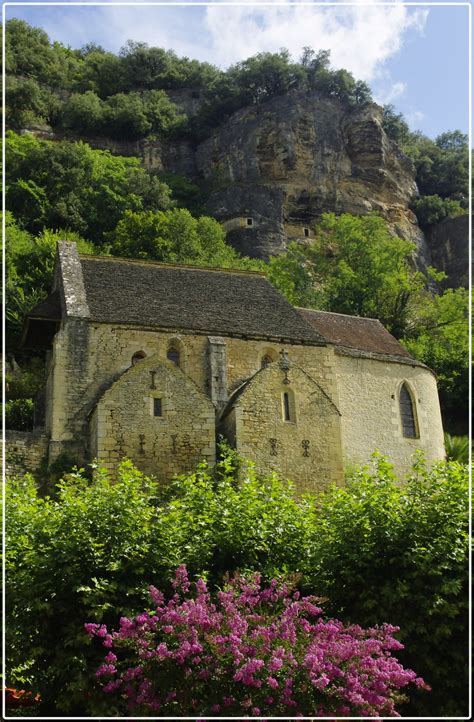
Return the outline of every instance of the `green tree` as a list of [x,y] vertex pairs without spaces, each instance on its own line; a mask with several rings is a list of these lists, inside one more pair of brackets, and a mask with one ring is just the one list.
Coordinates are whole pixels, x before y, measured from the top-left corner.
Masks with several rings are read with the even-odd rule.
[[73,93],[68,100],[64,107],[62,115],[62,124],[67,128],[72,128],[85,134],[101,132],[104,115],[104,104],[95,92],[89,90],[83,93]]
[[468,401],[469,395],[468,382],[469,362],[468,293],[465,288],[447,289],[442,295],[427,295],[418,306],[415,327],[407,332],[403,343],[413,355],[435,371],[437,376],[441,405],[445,428],[454,432],[466,433],[468,423]]
[[290,251],[292,258],[284,257],[270,261],[271,279],[284,293],[289,284],[295,284],[291,292],[291,300],[299,306],[312,301],[321,308],[340,313],[378,318],[396,337],[401,337],[408,325],[414,300],[424,290],[426,283],[422,274],[414,271],[411,262],[414,251],[413,244],[392,235],[383,219],[374,214],[358,217],[347,214],[338,215],[325,213],[315,228],[315,238],[311,245],[297,249],[294,245]]
[[281,574],[295,577],[303,591],[328,597],[324,608],[347,621],[368,625],[390,622],[400,625],[402,638],[408,641],[403,663],[419,671],[433,687],[432,695],[420,695],[403,714],[465,716],[467,704],[468,552],[468,469],[456,463],[439,463],[429,470],[418,458],[411,477],[400,484],[386,460],[377,457],[373,466],[354,471],[346,487],[329,489],[322,495],[295,498],[291,485],[273,477],[261,477],[250,464],[239,481],[235,475],[236,458],[232,455],[222,459],[214,473],[202,466],[160,490],[126,461],[114,479],[97,469],[92,482],[79,472],[66,477],[52,499],[41,496],[30,478],[10,481],[7,486],[7,643],[9,679],[41,693],[43,716],[67,711],[82,715],[90,703],[83,690],[90,687],[90,672],[98,666],[98,658],[83,632],[84,619],[107,624],[142,608],[144,591],[149,583],[166,590],[178,564],[186,564],[193,578],[205,574],[211,589],[220,588],[226,572],[258,570],[266,581]]
[[32,307],[50,293],[52,283],[56,250],[58,240],[69,240],[77,243],[79,251],[85,253],[94,253],[94,247],[73,232],[44,230],[35,238],[28,232],[20,228],[11,214],[7,213],[5,221],[6,294],[6,326],[8,347],[10,352],[16,351],[22,328],[24,317]]
[[195,219],[187,209],[172,209],[167,211],[150,212],[126,212],[114,231],[110,233],[111,251],[114,255],[133,258],[143,258],[167,262],[230,267],[259,268],[261,264],[257,261],[241,257],[233,248],[225,243],[225,231],[215,219],[204,216]]
[[402,113],[396,113],[394,106],[390,104],[383,106],[382,126],[389,137],[403,147],[409,143],[412,138],[412,134],[406,121]]
[[79,93],[90,91],[97,93],[102,99],[124,90],[125,85],[123,64],[120,58],[114,54],[106,51],[101,47],[94,44],[88,44],[76,52],[79,62],[77,71],[73,79],[72,88]]
[[422,196],[413,202],[412,206],[421,227],[424,228],[435,223],[438,223],[446,218],[460,215],[466,212],[458,201],[447,198],[444,199],[437,195],[431,196]]
[[103,243],[105,233],[113,229],[126,210],[162,209],[171,206],[170,191],[166,185],[143,169],[138,158],[127,158],[113,155],[105,151],[94,150],[85,143],[64,141],[59,142],[41,141],[29,135],[22,136],[8,132],[6,142],[7,177],[6,206],[29,232],[38,233],[44,228],[65,228],[76,232],[99,246]]

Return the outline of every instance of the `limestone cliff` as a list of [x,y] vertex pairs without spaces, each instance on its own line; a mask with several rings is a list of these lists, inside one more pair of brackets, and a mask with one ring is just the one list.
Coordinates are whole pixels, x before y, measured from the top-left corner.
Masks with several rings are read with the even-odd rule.
[[[411,199],[418,194],[411,162],[387,136],[382,127],[382,109],[374,103],[357,110],[314,92],[295,90],[256,106],[247,107],[235,113],[206,139],[198,144],[179,139],[165,142],[149,139],[132,142],[113,141],[102,138],[87,139],[92,145],[126,155],[139,155],[149,170],[168,171],[184,175],[206,189],[205,211],[224,223],[231,243],[244,254],[265,258],[284,249],[289,240],[312,236],[311,226],[323,212],[363,214],[374,210],[387,219],[393,232],[414,242],[417,248],[418,264],[423,268],[430,260],[429,250],[415,216],[409,207]],[[197,111],[190,104],[199,104],[201,99],[184,97],[182,110]]]
[[445,272],[447,277],[441,286],[455,288],[461,286],[468,288],[469,282],[469,215],[465,214],[454,218],[448,218],[443,221],[428,228],[426,232],[426,237],[433,263],[436,268]]
[[422,266],[429,258],[423,235],[409,206],[410,199],[417,194],[411,162],[386,135],[381,125],[381,108],[373,104],[362,109],[349,110],[337,102],[297,90],[273,99],[264,105],[239,111],[196,150],[196,169],[199,176],[208,179],[215,178],[215,188],[208,198],[206,210],[228,226],[230,241],[243,252],[264,257],[282,249],[289,238],[303,238],[310,234],[309,226],[324,212],[363,214],[375,210],[387,219],[394,232],[415,242]]

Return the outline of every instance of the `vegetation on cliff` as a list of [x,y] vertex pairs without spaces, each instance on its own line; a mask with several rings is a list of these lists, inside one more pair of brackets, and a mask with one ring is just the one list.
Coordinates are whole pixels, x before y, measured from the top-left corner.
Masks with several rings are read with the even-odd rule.
[[[372,103],[371,89],[346,70],[331,68],[329,51],[305,47],[299,60],[294,62],[285,49],[277,53],[260,53],[223,71],[207,63],[178,57],[173,51],[149,46],[145,43],[128,41],[117,56],[92,43],[76,51],[50,39],[44,31],[30,26],[22,20],[12,19],[6,25],[6,60],[7,82],[6,109],[8,126],[15,129],[46,123],[57,129],[76,131],[80,135],[103,135],[118,139],[136,139],[151,135],[165,138],[171,135],[201,140],[241,108],[261,103],[298,87],[316,91],[323,97],[336,99],[350,108]],[[433,224],[446,217],[465,212],[468,200],[468,153],[467,136],[457,131],[442,134],[433,141],[419,132],[412,132],[401,114],[389,105],[384,108],[383,125],[386,132],[413,161],[421,197],[412,204],[422,226]],[[187,90],[197,104],[194,116],[189,118],[173,103],[173,93]]]
[[401,114],[397,114],[392,105],[384,106],[383,126],[389,137],[397,142],[402,150],[413,161],[420,198],[413,200],[413,208],[422,227],[437,223],[445,218],[467,213],[469,194],[469,159],[468,136],[458,131],[444,132],[433,141],[419,132],[412,132]]

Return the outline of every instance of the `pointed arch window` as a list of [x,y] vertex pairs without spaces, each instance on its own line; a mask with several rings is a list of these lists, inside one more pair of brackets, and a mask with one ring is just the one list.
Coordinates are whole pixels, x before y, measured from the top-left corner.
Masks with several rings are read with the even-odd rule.
[[263,369],[269,366],[273,361],[272,357],[268,354],[266,354],[262,357],[261,362],[261,368]]
[[411,392],[407,384],[403,383],[400,390],[399,399],[400,412],[403,436],[407,438],[418,438],[419,436],[417,427],[415,403]]
[[167,356],[168,360],[169,360],[177,366],[179,367],[180,363],[180,354],[178,349],[174,346],[170,346],[167,352]]

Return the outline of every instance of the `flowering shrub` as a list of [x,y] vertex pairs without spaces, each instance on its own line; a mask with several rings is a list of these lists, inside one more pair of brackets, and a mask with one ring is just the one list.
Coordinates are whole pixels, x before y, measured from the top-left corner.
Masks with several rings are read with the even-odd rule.
[[302,596],[274,580],[264,589],[258,574],[251,579],[237,576],[212,600],[203,579],[196,581],[194,597],[190,595],[190,582],[183,564],[177,569],[174,584],[175,592],[168,602],[156,587],[149,587],[154,610],[131,618],[121,617],[119,631],[110,633],[104,624],[87,623],[85,627],[90,636],[99,638],[108,653],[95,673],[104,692],[126,700],[131,713],[214,715],[279,716],[327,715],[398,716],[394,705],[405,697],[399,691],[411,683],[424,688],[428,686],[412,670],[404,669],[391,653],[403,647],[392,635],[399,629],[388,624],[368,629],[355,625],[345,626],[338,620],[325,620],[314,596]]

